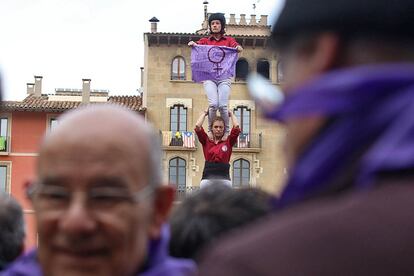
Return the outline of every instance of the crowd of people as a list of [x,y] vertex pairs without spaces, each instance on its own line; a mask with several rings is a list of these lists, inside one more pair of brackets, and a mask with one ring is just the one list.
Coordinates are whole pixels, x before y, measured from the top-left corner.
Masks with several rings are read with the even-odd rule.
[[[0,268],[4,276],[97,275],[143,276],[184,275],[319,275],[414,275],[414,267],[410,257],[414,254],[414,223],[411,217],[414,171],[414,2],[410,0],[317,0],[313,1],[288,0],[273,25],[272,38],[276,52],[283,58],[285,100],[271,110],[267,107],[264,116],[285,124],[288,137],[285,146],[289,173],[284,190],[278,198],[257,189],[232,189],[229,177],[229,162],[232,148],[240,132],[237,118],[227,110],[227,102],[220,107],[221,116],[217,116],[217,106],[211,102],[210,85],[220,95],[222,83],[204,84],[209,100],[209,108],[199,116],[195,129],[203,148],[205,163],[200,190],[173,208],[174,190],[161,178],[161,151],[157,136],[151,126],[135,113],[121,107],[100,105],[79,108],[64,114],[53,132],[47,133],[41,145],[37,163],[36,178],[26,185],[36,215],[39,247],[23,253],[24,227],[22,210],[10,196],[0,195]],[[229,43],[229,47],[240,47],[224,35],[225,20],[215,13],[209,20],[212,35],[197,43]],[[207,132],[202,128],[206,115],[209,119]]]

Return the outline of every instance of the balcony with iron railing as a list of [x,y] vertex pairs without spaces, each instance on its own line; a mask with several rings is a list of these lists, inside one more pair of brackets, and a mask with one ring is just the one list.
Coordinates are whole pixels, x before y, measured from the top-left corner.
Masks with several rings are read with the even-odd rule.
[[[176,187],[175,196],[175,202],[180,202],[184,200],[194,194],[200,190],[200,188],[199,186],[195,186],[189,187],[184,186],[182,187]],[[251,188],[251,185],[249,184],[245,185],[234,186],[234,185],[231,187],[236,190],[240,190],[244,189]]]
[[162,142],[162,146],[163,150],[172,150],[191,151],[195,151],[197,148],[198,143],[199,143],[196,135],[195,132],[187,131],[171,132],[173,131],[160,131],[161,140]]
[[[172,150],[191,151],[195,151],[199,143],[197,136],[195,132],[186,131],[178,132],[164,131],[160,131],[160,135],[162,143],[163,150]],[[259,153],[262,148],[262,133],[253,133],[241,133],[240,134],[233,148],[233,152],[248,152]]]
[[257,153],[261,151],[262,145],[262,133],[253,133],[249,132],[251,133],[240,133],[236,143],[233,148],[233,152],[255,152]]
[[182,201],[186,198],[199,191],[200,187],[196,186],[192,187],[188,187],[184,186],[185,187],[176,187],[175,197],[175,201],[177,202],[181,202]]
[[0,155],[8,155],[10,151],[10,136],[0,136]]

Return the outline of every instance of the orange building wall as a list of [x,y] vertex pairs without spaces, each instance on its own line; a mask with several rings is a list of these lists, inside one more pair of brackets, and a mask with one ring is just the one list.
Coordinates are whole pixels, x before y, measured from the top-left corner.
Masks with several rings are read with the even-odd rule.
[[47,124],[47,114],[39,112],[14,112],[12,115],[11,140],[12,138],[11,147],[11,151],[14,153],[34,153],[38,151],[38,147],[41,140],[45,133]]
[[26,226],[26,238],[25,245],[26,250],[31,248],[37,244],[37,239],[36,224],[33,209],[26,195],[26,184],[35,177],[35,167],[39,145],[47,129],[47,113],[41,112],[13,112],[11,115],[11,130],[10,134],[11,140],[11,150],[9,156],[0,156],[0,160],[5,161],[11,161],[11,193],[19,202],[23,206]]

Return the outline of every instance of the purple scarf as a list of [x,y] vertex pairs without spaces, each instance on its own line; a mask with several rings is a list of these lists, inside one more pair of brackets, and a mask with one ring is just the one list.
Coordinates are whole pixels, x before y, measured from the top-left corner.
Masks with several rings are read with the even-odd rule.
[[192,46],[191,57],[192,78],[194,82],[201,82],[207,80],[211,80],[216,81],[228,79],[234,76],[235,72],[235,66],[237,62],[238,54],[237,49],[222,46],[200,45]]
[[[143,272],[137,274],[137,276],[189,276],[196,275],[196,268],[195,264],[192,260],[172,258],[168,255],[169,229],[168,225],[164,225],[162,229],[161,239],[152,241],[150,241],[148,260]],[[42,276],[43,274],[37,259],[37,252],[34,250],[19,258],[4,271],[0,272],[0,276]]]
[[376,176],[381,172],[396,172],[414,169],[414,64],[396,64],[364,66],[331,72],[301,88],[293,91],[279,109],[265,115],[279,121],[315,115],[321,115],[328,118],[328,124],[312,139],[291,170],[287,185],[278,203],[282,207],[335,189],[344,174],[351,172],[352,178],[350,185],[356,188],[366,189],[372,187],[376,180]]

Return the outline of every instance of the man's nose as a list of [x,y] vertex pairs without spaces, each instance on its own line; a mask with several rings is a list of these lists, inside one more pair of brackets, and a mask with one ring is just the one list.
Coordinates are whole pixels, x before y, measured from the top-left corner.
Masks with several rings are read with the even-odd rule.
[[94,215],[91,209],[87,205],[87,201],[86,196],[76,196],[74,195],[71,200],[69,205],[66,210],[62,215],[60,219],[60,229],[68,234],[76,234],[92,232],[94,231],[97,225]]

